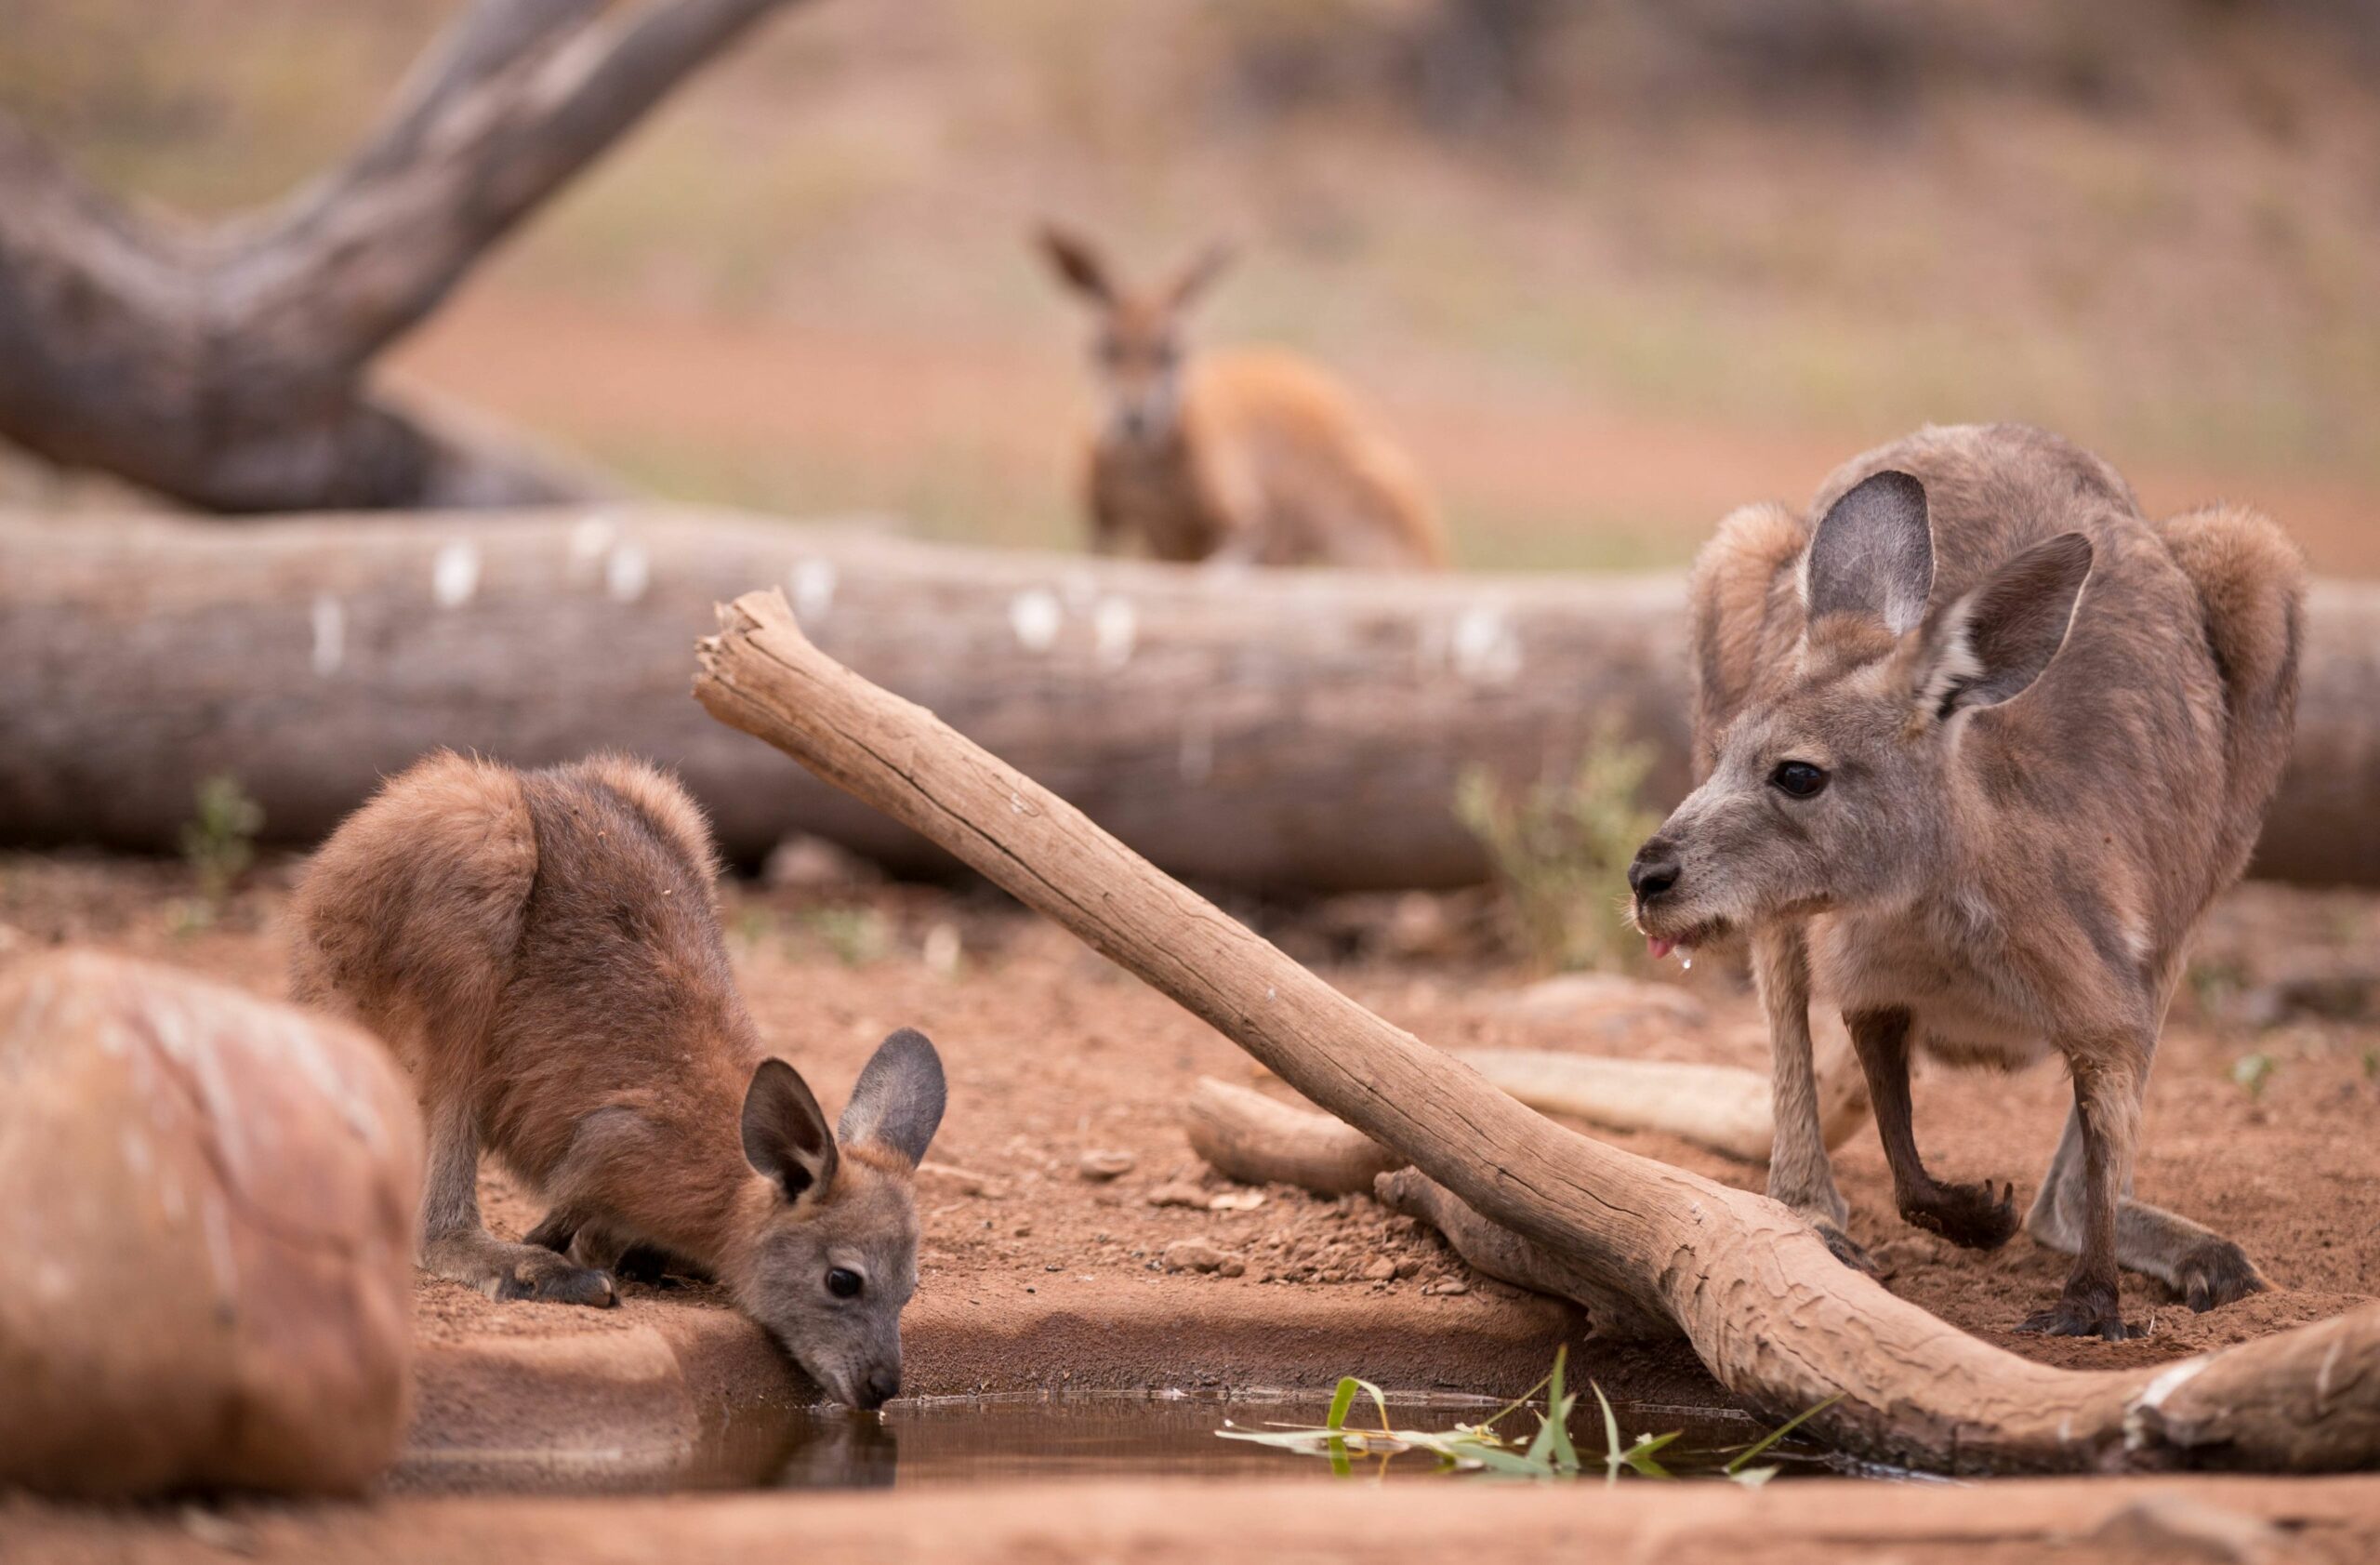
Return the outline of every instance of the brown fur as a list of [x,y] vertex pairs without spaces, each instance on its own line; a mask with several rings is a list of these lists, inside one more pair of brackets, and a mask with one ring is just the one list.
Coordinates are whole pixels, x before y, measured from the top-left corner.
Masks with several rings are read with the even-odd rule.
[[[299,1001],[339,1011],[379,1032],[416,1079],[432,1143],[422,1244],[425,1265],[500,1296],[611,1303],[610,1269],[632,1248],[653,1249],[717,1276],[839,1397],[864,1401],[897,1379],[897,1334],[887,1350],[881,1320],[857,1330],[858,1314],[897,1313],[916,1280],[910,1172],[925,1143],[905,1121],[909,1153],[864,1136],[838,1149],[798,1075],[762,1132],[788,1145],[803,1168],[787,1180],[753,1157],[755,1081],[769,1054],[735,988],[712,900],[718,865],[701,813],[671,779],[618,755],[533,774],[440,752],[396,777],[338,829],[314,858],[294,899],[293,988]],[[479,1223],[474,1177],[483,1147],[553,1205],[528,1244],[505,1244]],[[863,1271],[875,1293],[861,1305],[813,1300],[827,1265]],[[788,1249],[807,1258],[808,1274],[787,1278]],[[940,1118],[939,1066],[931,1070],[932,1118]],[[851,1132],[870,1078],[865,1075],[844,1126]]]
[[1223,266],[1223,252],[1211,249],[1157,290],[1134,292],[1119,285],[1094,248],[1081,237],[1049,228],[1041,243],[1061,278],[1092,303],[1100,318],[1094,362],[1110,403],[1109,418],[1086,452],[1084,484],[1094,550],[1113,554],[1136,542],[1157,559],[1183,563],[1218,559],[1276,565],[1319,564],[1383,568],[1445,568],[1450,558],[1443,531],[1413,463],[1336,380],[1304,358],[1273,348],[1212,351],[1186,360],[1180,317]]
[[[2221,507],[2150,524],[2109,465],[2038,430],[1995,426],[1928,430],[1856,459],[1828,478],[1805,517],[1767,506],[1732,515],[1697,563],[1692,584],[1697,789],[1643,851],[1630,875],[1646,933],[1687,944],[1751,932],[1778,1054],[1778,1148],[1770,1186],[1853,1256],[1807,1092],[1806,996],[1814,985],[1842,1004],[1869,1082],[1903,1215],[1964,1243],[1990,1246],[2016,1227],[2007,1191],[1936,1182],[1919,1159],[1910,1122],[1906,1064],[1912,1046],[1964,1062],[2014,1066],[2054,1049],[2074,1077],[2076,1114],[2026,1224],[2040,1240],[2078,1255],[2065,1298],[2029,1325],[2118,1334],[2117,1263],[2162,1278],[2201,1308],[2263,1286],[2238,1247],[2128,1195],[2141,1092],[2188,937],[2211,897],[2241,873],[2287,755],[2294,710],[2302,565],[2282,534],[2253,512]],[[1822,791],[1796,798],[1778,780],[1787,763],[1820,769]]]

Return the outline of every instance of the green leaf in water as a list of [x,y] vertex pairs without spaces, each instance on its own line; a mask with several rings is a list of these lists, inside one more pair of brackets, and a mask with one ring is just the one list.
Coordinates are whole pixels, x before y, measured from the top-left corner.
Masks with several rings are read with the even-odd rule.
[[1735,1478],[1746,1468],[1748,1465],[1778,1442],[1802,1424],[1843,1399],[1844,1393],[1838,1393],[1804,1411],[1733,1458],[1723,1470],[1729,1478]]

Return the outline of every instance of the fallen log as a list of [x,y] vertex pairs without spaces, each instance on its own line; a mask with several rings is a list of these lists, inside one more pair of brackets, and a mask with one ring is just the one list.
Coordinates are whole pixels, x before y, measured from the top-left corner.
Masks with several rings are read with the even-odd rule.
[[1219,882],[1302,889],[1470,883],[1486,872],[1476,843],[1452,816],[1457,776],[1474,763],[1521,777],[1571,765],[1606,709],[1671,760],[1656,787],[1683,789],[1686,703],[1674,580],[1432,578],[1299,571],[1231,575],[1144,563],[970,550],[693,510],[595,508],[534,515],[320,518],[267,524],[0,520],[0,836],[173,852],[201,778],[228,771],[262,804],[271,838],[310,844],[421,752],[443,745],[533,766],[619,747],[676,768],[711,815],[726,852],[752,863],[791,830],[821,834],[898,869],[949,869],[949,859],[901,827],[807,778],[787,787],[774,760],[707,720],[683,698],[684,646],[711,625],[713,605],[761,580],[787,584],[830,652],[1023,763],[1173,872]]
[[[1319,570],[1244,574],[963,548],[665,506],[590,508],[515,515],[312,518],[261,524],[139,518],[0,519],[0,839],[173,852],[200,778],[229,771],[264,805],[270,837],[309,844],[422,751],[445,744],[534,766],[621,747],[679,768],[736,858],[756,863],[787,831],[814,831],[905,871],[949,863],[914,834],[809,778],[780,787],[771,760],[705,720],[681,698],[684,643],[709,627],[711,606],[759,581],[786,583],[826,651],[1012,760],[1170,872],[1200,880],[1300,891],[1472,884],[1487,866],[1449,807],[1460,774],[1476,763],[1517,781],[1567,774],[1606,712],[1659,756],[1647,795],[1666,803],[1686,786],[1682,590],[1676,577],[1398,577]],[[2380,590],[2334,583],[2314,593],[2297,759],[2276,805],[2258,870],[2289,880],[2380,884]]]
[[1231,1038],[1303,1095],[1409,1160],[1473,1210],[1542,1252],[1545,1268],[1577,1278],[1587,1303],[1617,1293],[1678,1326],[1718,1382],[1781,1418],[1840,1397],[1817,1416],[1819,1432],[1845,1448],[1936,1470],[2084,1470],[2201,1465],[2278,1470],[2341,1469],[2380,1461],[2380,1306],[2173,1365],[2089,1373],[2044,1367],[1976,1340],[1834,1261],[1816,1234],[1780,1205],[1566,1130],[1490,1086],[1474,1071],[1368,1013],[1134,854],[1076,809],[920,710],[842,668],[804,637],[780,592],[741,597],[701,646],[694,695],[710,714],[780,749],[831,783],[927,834]]

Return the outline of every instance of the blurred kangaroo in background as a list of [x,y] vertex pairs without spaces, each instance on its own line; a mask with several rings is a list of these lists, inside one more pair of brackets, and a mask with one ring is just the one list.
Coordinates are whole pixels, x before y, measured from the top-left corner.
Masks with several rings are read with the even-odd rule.
[[1418,473],[1402,450],[1374,428],[1338,382],[1305,359],[1281,350],[1246,349],[1186,355],[1180,318],[1228,264],[1228,251],[1211,246],[1159,287],[1143,292],[1124,287],[1089,240],[1057,226],[1044,226],[1038,242],[1061,280],[1091,302],[1098,318],[1092,358],[1108,405],[1105,421],[1090,446],[1086,488],[1095,552],[1113,554],[1136,541],[1157,560],[1440,569],[1449,564],[1447,541]]
[[[421,1263],[497,1297],[613,1305],[612,1270],[633,1250],[713,1275],[838,1401],[872,1409],[897,1392],[900,1375],[899,1316],[918,1282],[912,1178],[945,1110],[945,1079],[934,1047],[917,1031],[895,1031],[867,1062],[834,1130],[797,1070],[767,1052],[734,987],[712,898],[718,868],[701,813],[675,782],[641,763],[614,756],[530,774],[440,752],[396,777],[339,828],[311,863],[293,902],[296,998],[355,1017],[389,1041],[416,1080],[429,1134]],[[483,1147],[551,1205],[524,1244],[498,1240],[483,1227],[476,1188]]]
[[1845,1260],[1864,1267],[1827,1161],[1812,1090],[1808,1010],[1813,986],[1841,1003],[1871,1094],[1901,1216],[1964,1246],[1997,1247],[2016,1227],[2009,1190],[1937,1182],[1912,1138],[1909,1051],[2013,1069],[2054,1049],[2068,1062],[2075,1107],[2025,1225],[2041,1243],[2077,1256],[2061,1298],[2021,1329],[2121,1338],[2118,1265],[2162,1279],[2202,1311],[2267,1286],[2238,1245],[2130,1196],[2135,1143],[2150,1061],[2192,931],[2212,896],[2241,874],[2292,745],[2304,571],[2296,549],[2261,515],[2224,506],[2148,523],[2126,483],[2106,463],[2042,431],[2003,425],[1925,430],[1838,469],[1804,518],[1769,505],[1731,514],[1693,570],[1696,789],[1641,850],[1629,872],[1636,918],[1656,956],[1744,931],[1773,1036],[1776,1143],[1768,1190],[1808,1218]]

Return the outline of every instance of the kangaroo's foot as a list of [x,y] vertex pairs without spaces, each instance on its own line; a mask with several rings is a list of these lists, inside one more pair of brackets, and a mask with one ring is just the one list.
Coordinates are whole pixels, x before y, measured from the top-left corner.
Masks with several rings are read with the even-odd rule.
[[1989,1251],[2003,1245],[2017,1228],[2019,1219],[2013,1204],[2013,1185],[2004,1185],[1996,1196],[1989,1185],[1937,1184],[1929,1190],[1917,1190],[1904,1194],[1897,1205],[1901,1217],[1911,1225],[1936,1234],[1964,1248]]
[[640,1243],[627,1248],[613,1269],[615,1276],[662,1288],[674,1288],[716,1280],[708,1270],[657,1245]]
[[2188,1307],[2200,1314],[2268,1289],[2269,1285],[2239,1245],[2227,1240],[2210,1239],[2181,1258],[2176,1267],[2176,1285]]
[[524,1236],[523,1242],[558,1253],[568,1253],[580,1224],[575,1215],[558,1207],[549,1213]]
[[1813,1227],[1837,1260],[1851,1269],[1871,1276],[1881,1276],[1879,1267],[1866,1250],[1832,1221],[1805,1214]]
[[2117,1291],[2112,1287],[2069,1286],[2055,1306],[2029,1316],[2016,1330],[2021,1333],[2063,1336],[2097,1336],[2113,1343],[2145,1336],[2145,1328],[2128,1325],[2122,1320]]
[[609,1308],[618,1302],[613,1280],[603,1271],[576,1265],[565,1256],[540,1245],[505,1242],[481,1232],[444,1237],[424,1247],[424,1265],[437,1274],[471,1285],[496,1300],[529,1300]]

